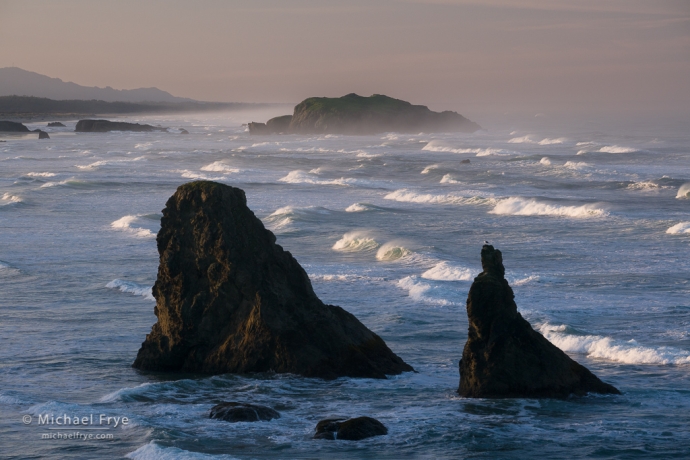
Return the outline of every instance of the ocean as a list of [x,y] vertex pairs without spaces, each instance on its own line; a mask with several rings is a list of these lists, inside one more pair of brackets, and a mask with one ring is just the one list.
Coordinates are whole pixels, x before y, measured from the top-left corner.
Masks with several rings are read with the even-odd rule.
[[[473,134],[385,134],[374,136],[250,136],[241,124],[279,114],[235,113],[133,117],[125,120],[172,127],[169,133],[73,133],[75,119],[64,128],[45,128],[46,122],[27,124],[49,132],[51,140],[5,136],[0,151],[0,457],[11,459],[51,458],[212,459],[301,458],[507,458],[689,458],[690,445],[690,131],[672,126],[623,127],[604,123],[555,123],[542,117],[514,122],[475,120],[487,129]],[[158,257],[155,238],[164,204],[180,184],[194,180],[213,180],[244,189],[251,209],[305,268],[323,302],[344,307],[385,340],[390,348],[418,371],[381,380],[341,378],[329,382],[289,375],[182,375],[142,373],[130,367],[155,318],[151,288],[157,275]],[[480,251],[485,240],[501,250],[519,311],[542,335],[624,394],[550,399],[466,399],[458,396],[458,364],[467,335],[466,297],[473,278],[481,272]],[[372,416],[388,426],[389,434],[356,442],[312,440],[317,421],[332,416]],[[232,424],[207,418],[211,407],[222,401],[252,402],[276,408],[282,418],[268,422]],[[49,422],[67,415],[70,426]],[[90,423],[104,415],[110,423]]]

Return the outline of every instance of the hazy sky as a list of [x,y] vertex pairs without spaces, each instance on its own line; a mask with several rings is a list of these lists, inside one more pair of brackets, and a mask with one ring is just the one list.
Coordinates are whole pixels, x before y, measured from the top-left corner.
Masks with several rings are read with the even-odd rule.
[[485,0],[466,0],[228,1],[64,0],[60,1],[0,0],[0,67],[13,66],[89,86],[110,86],[120,89],[155,86],[180,96],[204,100],[262,102],[297,102],[308,96],[339,96],[351,92],[367,95],[381,93],[442,109],[451,109],[466,113],[478,110],[579,111],[608,111],[653,110],[690,112],[690,0]]

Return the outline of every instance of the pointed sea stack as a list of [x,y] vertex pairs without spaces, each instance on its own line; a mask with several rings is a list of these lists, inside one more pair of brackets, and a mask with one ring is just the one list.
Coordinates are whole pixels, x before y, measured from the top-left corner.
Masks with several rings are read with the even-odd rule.
[[413,369],[390,350],[381,338],[369,330],[351,314],[336,306],[326,305],[318,299],[305,272],[291,254],[275,243],[275,237],[247,207],[245,193],[240,189],[206,180],[181,185],[168,201],[164,210],[157,242],[160,259],[158,278],[152,290],[157,302],[154,310],[158,320],[144,341],[133,366],[142,370],[209,373],[243,373],[262,372],[293,373],[308,377],[331,379],[343,376],[381,378]]
[[484,245],[481,254],[483,272],[475,278],[468,295],[467,310],[469,325],[468,339],[460,362],[460,382],[458,393],[464,397],[487,398],[516,397],[523,398],[566,397],[571,394],[582,395],[589,392],[607,394],[620,394],[619,390],[599,379],[587,369],[573,360],[539,333],[533,330],[531,326],[520,314],[514,301],[514,293],[505,278],[501,252],[490,245]]

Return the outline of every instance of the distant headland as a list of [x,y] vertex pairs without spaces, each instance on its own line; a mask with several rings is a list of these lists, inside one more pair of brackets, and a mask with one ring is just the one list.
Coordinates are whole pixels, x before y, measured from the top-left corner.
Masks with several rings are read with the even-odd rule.
[[304,134],[338,134],[365,135],[391,131],[400,132],[472,132],[482,129],[478,124],[453,111],[433,112],[425,106],[412,104],[405,101],[378,94],[366,97],[352,93],[339,98],[316,97],[308,98],[295,106],[293,115],[286,115],[273,118],[264,123],[252,122],[248,124],[249,132],[256,135],[285,133]]

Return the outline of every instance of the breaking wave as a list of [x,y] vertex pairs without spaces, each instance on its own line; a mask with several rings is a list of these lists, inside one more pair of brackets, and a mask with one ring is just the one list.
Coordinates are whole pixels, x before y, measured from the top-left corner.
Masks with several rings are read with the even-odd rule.
[[364,231],[354,231],[347,233],[332,246],[332,249],[341,252],[352,252],[373,251],[379,247],[379,243],[372,238],[368,232]]
[[345,211],[348,212],[365,212],[379,210],[380,208],[374,205],[367,203],[354,203],[346,208]]
[[440,167],[440,165],[436,164],[432,164],[424,168],[421,172],[421,174],[428,174],[430,171],[441,168]]
[[632,153],[638,151],[639,149],[614,145],[610,146],[606,146],[602,147],[597,151],[604,153]]
[[548,166],[549,165],[551,165],[551,162],[549,158],[548,157],[544,157],[540,160],[540,164]]
[[690,234],[690,222],[681,222],[667,229],[666,233],[671,234]]
[[596,204],[590,204],[578,206],[567,206],[544,203],[532,198],[511,197],[499,201],[494,208],[488,213],[500,215],[533,216],[552,216],[561,217],[584,218],[608,216],[608,212],[600,207]]
[[413,252],[406,248],[399,242],[392,241],[384,244],[379,248],[376,255],[376,259],[380,261],[394,261],[410,255]]
[[307,218],[311,215],[320,214],[320,215],[329,214],[330,211],[324,208],[310,207],[302,207],[286,206],[278,209],[264,219],[267,227],[273,231],[277,231],[282,230],[298,220]]
[[445,174],[440,181],[440,183],[458,184],[462,183],[462,182],[455,179],[453,177],[451,174]]
[[635,340],[625,341],[617,341],[609,337],[583,334],[568,325],[554,325],[545,323],[537,327],[539,331],[552,343],[564,351],[574,353],[584,353],[591,358],[605,359],[626,364],[674,364],[678,365],[690,364],[690,352],[670,347],[661,347],[655,348],[639,345]]
[[157,444],[152,441],[129,453],[124,458],[135,460],[236,460],[236,458],[226,454],[220,454],[214,455],[188,451],[175,447],[164,447]]
[[217,161],[202,167],[201,171],[213,172],[232,173],[237,173],[241,171],[237,168],[233,168],[221,161]]
[[544,139],[538,142],[539,145],[546,145],[563,144],[568,139],[564,138],[555,138],[553,139],[547,138]]
[[477,156],[499,155],[505,151],[501,149],[485,148],[456,148],[443,141],[436,140],[432,140],[425,145],[421,150],[437,152],[464,153],[473,153]]
[[408,291],[409,297],[416,301],[445,306],[450,305],[454,305],[454,303],[444,298],[436,298],[428,295],[439,289],[432,286],[431,284],[419,281],[417,277],[413,275],[401,279],[397,282],[397,286]]
[[22,198],[16,195],[13,195],[9,193],[4,193],[0,199],[0,206],[5,206],[9,205],[23,202]]
[[312,173],[301,170],[290,171],[285,177],[282,177],[277,181],[295,184],[301,184],[332,185],[348,186],[357,184],[363,182],[356,179],[350,178],[342,178],[330,180],[319,179],[318,176]]
[[690,199],[690,183],[686,183],[682,185],[681,185],[677,193],[676,198],[679,199]]
[[177,172],[181,174],[181,177],[195,180],[199,180],[218,181],[224,180],[227,178],[224,176],[210,176],[202,174],[187,170],[178,170]]
[[517,144],[522,143],[528,143],[533,144],[537,142],[530,137],[532,136],[526,135],[528,136],[516,137],[509,140],[508,139],[508,143],[513,143]]
[[30,172],[26,174],[26,176],[33,177],[53,177],[57,174],[49,172],[48,172]]
[[455,266],[445,261],[437,264],[433,267],[421,274],[421,277],[429,280],[446,281],[467,281],[472,279],[472,273],[470,269],[463,267]]
[[453,194],[438,195],[417,193],[406,189],[402,189],[389,193],[383,198],[400,202],[419,203],[442,204],[492,204],[496,201],[491,197],[479,196],[465,197]]
[[105,288],[118,289],[123,292],[132,294],[144,297],[145,299],[155,301],[152,292],[152,287],[142,285],[137,283],[116,279],[106,284]]
[[136,222],[143,215],[127,215],[111,223],[111,227],[115,229],[125,231],[132,234],[137,237],[147,238],[156,236],[157,235],[150,230],[145,228],[137,227],[133,227],[132,224]]

